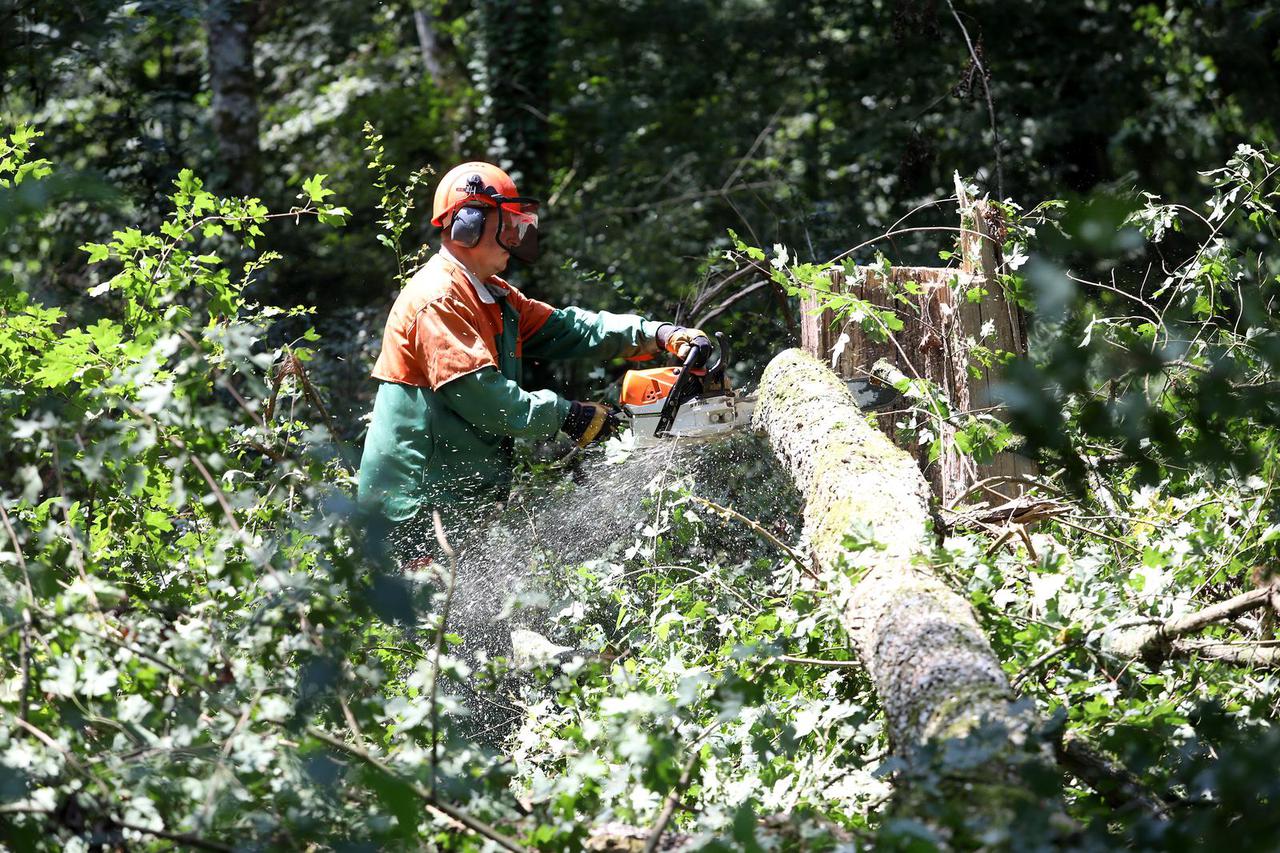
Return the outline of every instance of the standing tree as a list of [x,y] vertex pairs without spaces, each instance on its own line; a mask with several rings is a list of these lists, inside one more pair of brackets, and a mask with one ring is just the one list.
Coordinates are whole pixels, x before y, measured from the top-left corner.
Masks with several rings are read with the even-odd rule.
[[253,195],[257,183],[259,111],[254,63],[254,35],[258,10],[254,0],[210,0],[205,17],[210,83],[212,94],[212,119],[222,167],[219,171],[228,190],[241,195]]

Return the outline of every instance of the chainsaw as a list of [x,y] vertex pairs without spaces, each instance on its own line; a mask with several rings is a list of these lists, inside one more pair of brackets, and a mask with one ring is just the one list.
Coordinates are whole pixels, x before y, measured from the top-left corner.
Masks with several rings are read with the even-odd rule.
[[729,359],[729,350],[722,333],[715,333],[716,344],[705,338],[694,339],[681,366],[629,371],[624,375],[620,400],[624,414],[628,417],[637,447],[651,446],[671,438],[702,439],[724,435],[750,422],[755,396],[735,393],[725,377],[725,367]]

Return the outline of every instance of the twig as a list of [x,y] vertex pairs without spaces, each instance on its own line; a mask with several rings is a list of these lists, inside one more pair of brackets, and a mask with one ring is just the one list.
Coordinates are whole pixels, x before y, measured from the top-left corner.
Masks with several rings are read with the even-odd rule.
[[337,697],[341,710],[350,730],[357,741],[364,741],[363,733],[346,700],[343,696],[339,695]]
[[738,177],[747,161],[772,131],[778,119],[786,107],[785,103],[780,105],[757,136],[748,150],[738,161],[734,169],[721,187],[721,192],[727,191]]
[[[753,261],[749,261],[746,265],[738,268],[724,276],[713,284],[709,285],[696,296],[690,306],[689,311],[690,315],[698,314],[710,300],[718,295],[736,280],[755,271],[764,273],[765,269],[758,263]],[[680,322],[679,317],[676,322]]]
[[20,650],[21,662],[20,667],[21,673],[19,719],[25,723],[29,720],[30,661],[30,646],[29,631],[31,627],[30,610],[23,608],[21,616]]
[[86,769],[69,749],[64,747],[43,731],[24,719],[17,719],[17,725],[26,731],[46,746],[62,754],[67,763],[79,772],[87,775]]
[[998,196],[1003,200],[1003,172],[1001,150],[1001,140],[996,121],[994,103],[989,86],[987,72],[980,58],[968,31],[951,0],[947,0],[948,6],[962,33],[971,58],[982,82],[987,104],[991,129],[993,136],[993,148],[995,160]]
[[734,510],[698,496],[690,495],[688,499],[703,505],[712,510],[726,517],[735,519],[746,525],[757,534],[782,551],[796,563],[798,567],[812,578],[818,581],[818,575],[806,561],[793,549],[771,532],[757,522]]
[[861,662],[854,660],[836,660],[802,657],[787,655],[779,655],[775,659],[782,662],[792,664],[833,668],[865,668]]
[[1049,650],[1034,660],[1021,670],[1011,683],[1011,689],[1016,692],[1024,681],[1033,673],[1046,663],[1074,647],[1075,642],[1065,642]]
[[719,305],[703,315],[695,321],[695,325],[699,328],[726,311],[736,303],[758,290],[768,287],[773,283],[771,279],[764,279],[748,286],[722,301]]
[[1125,541],[1093,529],[1069,521],[1061,517],[1054,517],[1055,522],[1080,531],[1112,542],[1125,547],[1134,552],[1142,552],[1141,548]]
[[[986,490],[988,486],[997,483],[1016,483],[1042,489],[1056,495],[1063,494],[1062,490],[1053,485],[1037,479],[1021,475],[997,475],[977,481],[964,492],[953,500],[949,508],[954,510],[960,503],[978,491]],[[1001,495],[1004,500],[1009,496]]]
[[453,806],[438,800],[432,792],[414,780],[406,779],[386,764],[366,751],[336,738],[319,728],[309,726],[305,729],[308,735],[334,748],[366,763],[393,779],[400,781],[431,807],[475,833],[496,843],[504,849],[518,853],[522,853],[525,849],[521,844],[488,824],[465,813]]
[[653,827],[644,848],[644,853],[654,853],[657,849],[663,834],[673,815],[682,795],[687,787],[693,772],[700,758],[700,753],[699,749],[694,749],[691,756],[686,763],[676,784],[669,793],[665,801],[664,806]]
[[433,523],[436,540],[448,560],[449,568],[449,577],[445,601],[436,634],[433,652],[430,700],[432,743],[430,769],[431,795],[435,796],[438,756],[438,700],[439,666],[445,638],[446,627],[456,582],[457,570],[456,553],[447,540],[439,510],[433,510]]
[[188,451],[187,456],[189,460],[199,472],[211,490],[224,515],[232,529],[238,536],[242,536],[242,529],[223,491],[216,482],[202,462],[195,454]]
[[35,595],[27,564],[22,550],[22,546],[10,520],[4,505],[0,502],[0,518],[14,546],[16,557],[23,574],[25,583],[30,597],[34,601]]

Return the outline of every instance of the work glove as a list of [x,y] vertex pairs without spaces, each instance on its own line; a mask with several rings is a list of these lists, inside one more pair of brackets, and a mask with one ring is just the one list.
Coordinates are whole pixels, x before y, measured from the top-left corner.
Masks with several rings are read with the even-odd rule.
[[706,333],[699,329],[679,326],[669,323],[660,325],[656,333],[657,342],[661,348],[673,354],[682,359],[686,356],[691,345],[703,345],[710,349],[710,341]]
[[562,430],[577,442],[578,447],[584,447],[596,441],[603,441],[619,433],[624,426],[617,413],[609,407],[601,403],[572,401],[570,412],[562,425]]

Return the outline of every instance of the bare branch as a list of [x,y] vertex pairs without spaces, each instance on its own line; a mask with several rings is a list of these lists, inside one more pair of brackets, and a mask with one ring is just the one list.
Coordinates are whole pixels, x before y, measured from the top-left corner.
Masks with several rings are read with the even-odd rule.
[[494,842],[504,849],[518,853],[522,853],[525,849],[521,844],[488,824],[471,816],[451,805],[438,800],[432,792],[414,780],[406,779],[386,764],[366,751],[345,742],[314,726],[309,726],[305,729],[308,735],[346,754],[363,761],[391,778],[402,782],[431,807],[475,833]]
[[793,549],[771,532],[755,521],[731,508],[726,507],[701,497],[690,495],[689,499],[706,507],[720,514],[724,517],[734,519],[746,525],[755,533],[785,553],[798,567],[812,578],[818,580],[817,575],[811,565],[807,562]]
[[431,792],[434,797],[436,789],[436,772],[438,760],[438,700],[439,664],[445,640],[446,627],[456,583],[457,571],[457,562],[456,553],[448,541],[439,511],[433,509],[433,521],[436,540],[448,560],[449,568],[448,583],[445,601],[437,629],[433,651],[430,699],[432,742],[430,769]]

